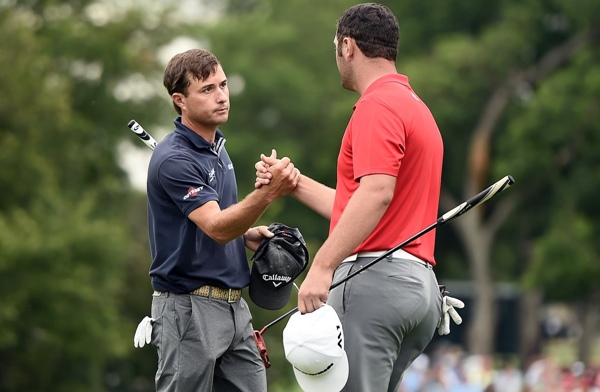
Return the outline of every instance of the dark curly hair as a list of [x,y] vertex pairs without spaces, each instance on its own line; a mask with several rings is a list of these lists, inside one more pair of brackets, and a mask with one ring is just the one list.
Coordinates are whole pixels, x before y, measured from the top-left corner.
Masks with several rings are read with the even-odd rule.
[[399,33],[399,26],[396,18],[389,8],[383,5],[375,3],[362,3],[354,6],[346,10],[342,15],[337,22],[336,31],[336,35],[338,43],[337,51],[339,56],[341,56],[341,43],[344,37],[353,38],[356,42],[358,47],[366,57],[373,58],[384,58],[392,61],[396,61],[398,49]]

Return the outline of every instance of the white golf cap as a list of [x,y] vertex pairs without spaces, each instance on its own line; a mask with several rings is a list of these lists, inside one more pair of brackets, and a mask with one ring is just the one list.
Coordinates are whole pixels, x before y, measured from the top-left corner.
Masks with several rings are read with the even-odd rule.
[[295,376],[300,387],[306,392],[339,392],[346,384],[349,372],[348,361],[344,346],[344,336],[341,322],[335,310],[330,305],[323,305],[319,310],[305,314],[296,313],[291,316],[283,332],[283,342],[286,359],[292,364]]

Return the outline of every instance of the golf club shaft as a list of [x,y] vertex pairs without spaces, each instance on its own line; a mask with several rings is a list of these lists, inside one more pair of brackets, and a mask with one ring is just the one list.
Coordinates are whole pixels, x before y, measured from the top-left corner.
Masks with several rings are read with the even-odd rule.
[[153,151],[157,144],[155,139],[138,123],[133,119],[128,123],[128,127]]
[[[491,198],[498,193],[515,183],[513,176],[508,175],[503,178],[484,190],[441,216],[432,224],[376,258],[357,270],[331,285],[330,290],[352,278],[406,245],[437,227],[438,227],[456,218],[472,208],[483,203]],[[274,320],[263,328],[263,332],[271,326],[298,311],[298,308],[296,307]]]

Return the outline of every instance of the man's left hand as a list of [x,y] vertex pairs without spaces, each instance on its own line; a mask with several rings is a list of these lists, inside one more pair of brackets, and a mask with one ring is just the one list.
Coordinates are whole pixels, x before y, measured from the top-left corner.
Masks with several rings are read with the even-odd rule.
[[462,323],[462,319],[455,309],[456,308],[462,309],[465,306],[463,302],[455,298],[446,295],[443,296],[442,311],[442,317],[439,323],[438,328],[438,335],[446,335],[450,333],[450,317],[456,325],[460,325]]
[[252,251],[255,252],[264,238],[271,238],[274,234],[268,230],[268,226],[261,225],[263,226],[259,226],[253,227],[247,230],[245,234],[243,235],[245,246]]

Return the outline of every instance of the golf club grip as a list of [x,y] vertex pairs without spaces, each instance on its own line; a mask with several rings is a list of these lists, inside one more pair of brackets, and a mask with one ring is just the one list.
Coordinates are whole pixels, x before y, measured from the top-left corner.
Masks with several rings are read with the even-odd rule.
[[138,123],[133,119],[128,123],[128,127],[153,151],[157,144],[155,139]]
[[478,194],[472,197],[458,206],[442,215],[438,220],[440,223],[447,222],[459,216],[470,209],[478,205],[483,203],[491,198],[495,195],[515,183],[515,181],[513,177],[509,175],[506,176]]

